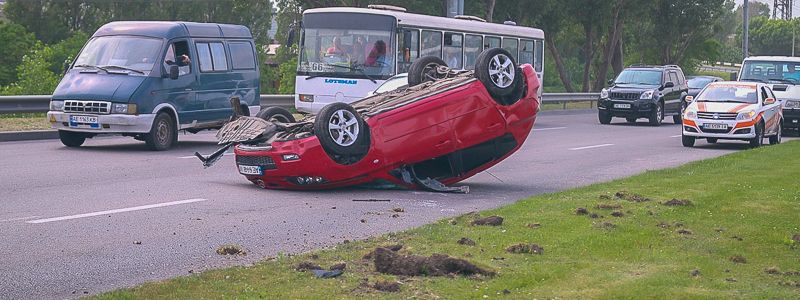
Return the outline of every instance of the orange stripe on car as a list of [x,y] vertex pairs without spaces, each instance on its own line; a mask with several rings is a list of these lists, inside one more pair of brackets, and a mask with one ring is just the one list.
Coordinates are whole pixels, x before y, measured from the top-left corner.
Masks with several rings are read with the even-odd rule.
[[697,127],[696,123],[692,120],[689,120],[684,118],[683,121],[683,125],[695,127]]
[[698,103],[698,111],[700,112],[704,112],[706,111],[706,107],[705,103]]
[[744,128],[753,126],[761,120],[763,113],[762,111],[757,117],[750,121],[740,122],[736,124],[735,129]]
[[737,106],[736,106],[728,110],[729,113],[736,113],[745,108],[751,105],[749,104],[742,104]]

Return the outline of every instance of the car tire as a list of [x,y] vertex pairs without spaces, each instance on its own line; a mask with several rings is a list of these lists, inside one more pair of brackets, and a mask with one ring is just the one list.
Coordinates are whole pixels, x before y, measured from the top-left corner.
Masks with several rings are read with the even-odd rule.
[[272,106],[273,107],[268,107],[261,110],[256,114],[256,118],[257,117],[270,122],[275,121],[283,123],[295,123],[296,121],[292,113],[282,107],[278,107]]
[[611,120],[612,120],[612,116],[607,112],[600,110],[598,113],[598,118],[600,123],[605,125],[610,124]]
[[476,60],[475,75],[484,86],[492,97],[497,100],[501,100],[505,96],[512,94],[520,82],[517,78],[522,74],[517,71],[516,63],[512,55],[507,51],[501,48],[490,48],[480,53]]
[[144,140],[148,148],[153,151],[163,151],[171,148],[177,141],[177,125],[171,116],[165,112],[159,112],[154,119],[150,132],[144,135]]
[[769,137],[769,141],[770,145],[776,145],[781,143],[782,139],[782,127],[781,123],[783,122],[779,122],[778,126],[779,126],[776,134],[772,136]]
[[696,138],[692,136],[690,136],[682,135],[682,145],[685,147],[693,147],[695,143]]
[[660,126],[662,122],[663,118],[663,105],[659,102],[660,103],[656,103],[655,109],[652,110],[649,117],[649,125],[654,126]]
[[84,133],[68,131],[63,130],[59,130],[58,133],[61,141],[65,146],[70,147],[80,147],[84,143],[86,139],[86,135]]
[[354,156],[366,154],[369,146],[369,131],[360,115],[357,113],[353,107],[345,103],[338,102],[327,105],[321,109],[316,117],[313,128],[314,132],[323,148],[331,154],[338,155]]
[[627,119],[626,117],[626,121],[629,123],[636,123],[637,119],[637,118],[628,117]]
[[428,56],[420,58],[413,62],[408,71],[408,85],[409,87],[417,85],[427,81],[432,81],[437,79],[441,79],[438,72],[435,72],[439,66],[447,66],[447,64],[440,58],[433,56]]
[[716,138],[708,138],[705,140],[709,143],[714,144],[718,142],[718,139]]
[[672,116],[674,125],[675,124],[682,124],[682,117],[679,113],[678,115],[674,115]]
[[763,145],[764,131],[764,127],[763,123],[758,123],[755,127],[755,134],[756,136],[754,138],[750,139],[749,143],[752,148],[757,148]]

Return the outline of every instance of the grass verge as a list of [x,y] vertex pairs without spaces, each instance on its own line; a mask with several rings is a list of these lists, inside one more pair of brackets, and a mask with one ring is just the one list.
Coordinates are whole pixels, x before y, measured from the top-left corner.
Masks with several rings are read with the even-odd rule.
[[18,113],[14,114],[0,114],[0,131],[19,131],[42,130],[46,130],[51,129],[50,124],[46,118],[46,113]]
[[[695,298],[796,298],[800,291],[800,191],[798,187],[800,142],[789,143],[740,152],[714,159],[690,163],[677,168],[647,172],[633,177],[566,191],[533,197],[496,209],[443,220],[411,230],[338,245],[331,248],[294,256],[281,255],[252,266],[214,270],[99,295],[100,299],[157,298],[210,299],[223,298],[458,298],[489,298],[502,297],[512,299],[552,298],[582,299]],[[403,244],[398,253],[424,255],[443,253],[464,259],[495,272],[494,276],[476,276],[412,277],[389,275],[376,272],[372,261],[362,258],[377,246]],[[341,262],[347,262],[345,274],[333,279],[318,279],[308,272],[299,272],[294,269],[302,261],[326,267]],[[534,244],[544,249],[542,254],[510,254],[506,249],[519,243]],[[494,215],[505,218],[501,226],[470,226],[474,219]],[[400,283],[398,292],[379,291],[374,286],[378,283]],[[463,237],[471,239],[475,244],[456,242]],[[544,169],[536,176],[546,176]]]

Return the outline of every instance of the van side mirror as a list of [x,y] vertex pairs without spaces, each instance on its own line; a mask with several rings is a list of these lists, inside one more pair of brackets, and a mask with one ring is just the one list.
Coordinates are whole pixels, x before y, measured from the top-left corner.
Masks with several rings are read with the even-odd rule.
[[686,97],[685,95],[684,101],[688,103],[690,103],[694,100],[694,96],[691,96],[687,95]]
[[178,79],[179,75],[179,67],[176,65],[171,65],[169,71],[169,78],[173,80],[174,80]]
[[675,84],[674,83],[670,81],[671,82],[667,82],[664,84],[664,88],[671,88],[675,86]]
[[766,98],[764,101],[764,105],[770,105],[775,103],[777,99],[769,97],[771,98]]

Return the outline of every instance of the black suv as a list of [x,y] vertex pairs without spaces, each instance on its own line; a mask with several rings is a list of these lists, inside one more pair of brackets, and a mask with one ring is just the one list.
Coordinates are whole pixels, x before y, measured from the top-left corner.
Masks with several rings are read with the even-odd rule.
[[609,80],[610,87],[602,89],[598,105],[598,115],[600,123],[609,124],[613,117],[624,117],[630,123],[634,123],[639,118],[647,118],[650,125],[659,126],[665,116],[671,116],[676,124],[681,123],[681,104],[683,98],[688,92],[688,84],[680,67],[675,65],[657,66],[648,66],[634,65],[623,70],[615,80]]

